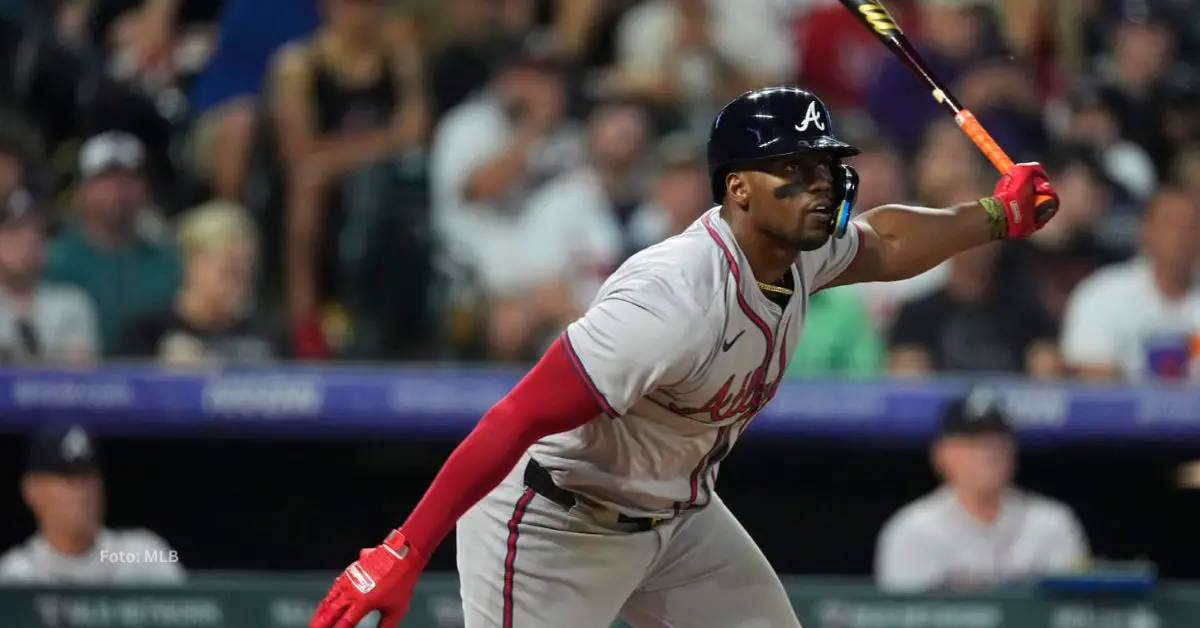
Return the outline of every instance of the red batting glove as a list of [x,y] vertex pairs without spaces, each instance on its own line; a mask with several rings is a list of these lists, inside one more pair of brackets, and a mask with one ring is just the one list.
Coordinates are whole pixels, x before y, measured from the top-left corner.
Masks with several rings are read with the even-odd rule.
[[1016,164],[1010,172],[1002,176],[995,188],[993,198],[981,199],[981,204],[992,218],[996,238],[1015,239],[1028,237],[1043,227],[1057,213],[1059,200],[1042,166],[1037,163]]
[[380,611],[379,628],[394,628],[407,612],[414,585],[425,562],[408,544],[401,531],[393,530],[380,546],[361,550],[359,559],[336,578],[329,592],[318,606],[310,623],[310,628],[354,628],[366,615],[375,610]]
[[293,324],[293,350],[296,358],[304,360],[327,360],[331,357],[332,353],[317,315],[310,314],[296,318]]

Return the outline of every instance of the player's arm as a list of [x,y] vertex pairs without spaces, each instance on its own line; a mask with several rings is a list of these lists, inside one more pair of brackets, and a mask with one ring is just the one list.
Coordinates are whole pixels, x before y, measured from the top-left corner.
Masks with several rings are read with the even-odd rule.
[[888,205],[872,209],[856,219],[859,248],[852,263],[828,285],[900,280],[918,275],[934,267],[955,254],[994,240],[1024,238],[1039,230],[1053,215],[1053,211],[1038,213],[1035,196],[1050,195],[1057,210],[1057,198],[1042,167],[1036,164],[1019,164],[997,184],[993,196],[974,202],[941,209]]
[[411,588],[428,557],[464,513],[502,481],[531,445],[544,436],[573,429],[591,421],[618,417],[649,391],[687,376],[698,337],[696,326],[704,314],[685,293],[689,288],[659,268],[612,291],[569,328],[513,390],[487,412],[463,442],[451,454],[408,519],[378,547],[367,551],[340,576],[318,609],[312,626],[351,625],[372,609],[384,609],[384,626],[402,616]]
[[689,367],[687,359],[697,338],[698,307],[682,293],[687,287],[659,276],[631,280],[626,288],[613,291],[567,329],[523,380],[485,416],[447,461],[422,500],[401,528],[411,547],[424,557],[429,555],[465,511],[499,483],[534,442],[548,435],[571,430],[599,417],[618,418],[639,399],[660,385],[681,379]]

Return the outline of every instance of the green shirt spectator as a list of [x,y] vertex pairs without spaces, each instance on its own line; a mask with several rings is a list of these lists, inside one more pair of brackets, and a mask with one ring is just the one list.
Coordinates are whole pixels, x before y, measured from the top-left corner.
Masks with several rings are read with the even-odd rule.
[[863,300],[853,288],[842,287],[818,292],[811,297],[802,336],[786,373],[788,378],[838,376],[872,376],[881,372],[884,361],[884,345],[870,321]]
[[90,245],[78,227],[70,227],[58,235],[51,244],[48,254],[46,273],[47,279],[76,285],[93,298],[100,327],[101,345],[105,354],[111,354],[126,322],[134,316],[162,308],[171,303],[177,289],[179,272],[177,258],[170,249],[138,238],[118,249],[97,249]]
[[77,285],[93,299],[99,324],[102,348],[105,355],[112,355],[124,325],[134,316],[150,311],[163,309],[172,302],[179,284],[179,263],[173,248],[151,242],[138,234],[136,222],[149,201],[142,172],[145,150],[135,137],[121,132],[107,132],[87,140],[80,150],[80,183],[74,208],[75,219],[50,244],[45,272],[46,280]]

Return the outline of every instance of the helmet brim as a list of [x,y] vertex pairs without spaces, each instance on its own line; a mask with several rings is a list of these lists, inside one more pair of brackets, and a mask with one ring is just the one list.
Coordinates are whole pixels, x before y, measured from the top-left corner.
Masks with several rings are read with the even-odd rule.
[[[861,153],[861,150],[854,146],[836,139],[826,137],[813,141],[797,141],[791,147],[779,146],[773,146],[774,142],[769,142],[761,147],[764,154],[753,159],[740,160],[722,164],[712,170],[710,177],[714,202],[720,203],[724,193],[724,176],[731,172],[739,171],[770,160],[796,155],[811,153],[820,153],[829,155],[836,158],[852,157]],[[775,147],[779,150],[770,150]]]
[[811,152],[818,152],[829,153],[837,157],[851,157],[860,154],[861,150],[852,145],[830,137],[825,137],[812,141],[806,141],[802,140],[797,142],[795,149],[775,156],[775,157]]

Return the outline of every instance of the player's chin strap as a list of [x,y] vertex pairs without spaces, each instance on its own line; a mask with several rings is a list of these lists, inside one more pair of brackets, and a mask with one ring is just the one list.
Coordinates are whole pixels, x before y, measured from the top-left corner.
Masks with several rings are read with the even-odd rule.
[[847,230],[857,193],[859,179],[857,171],[851,166],[839,163],[834,167],[841,171],[834,176],[839,180],[842,190],[841,201],[833,218],[832,229],[832,235],[837,238],[843,238]]

